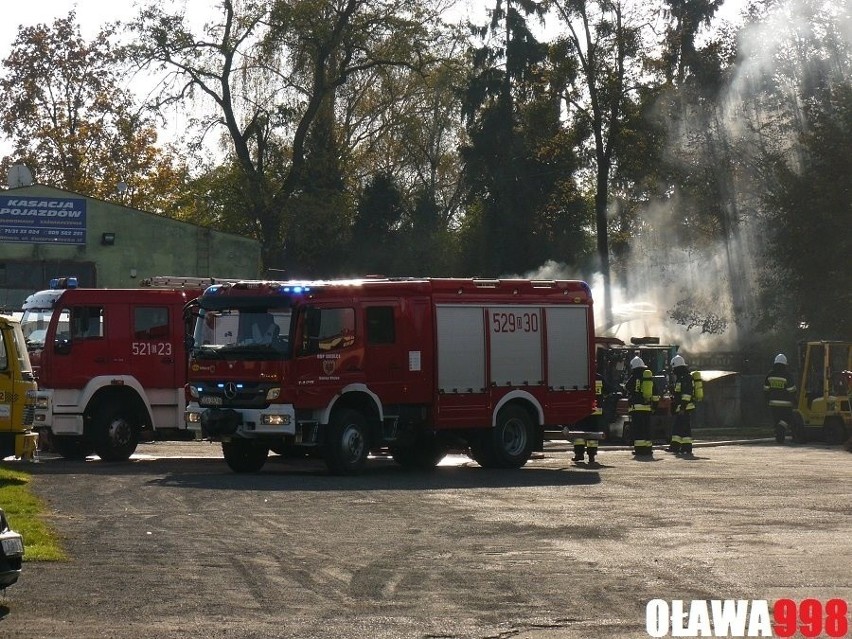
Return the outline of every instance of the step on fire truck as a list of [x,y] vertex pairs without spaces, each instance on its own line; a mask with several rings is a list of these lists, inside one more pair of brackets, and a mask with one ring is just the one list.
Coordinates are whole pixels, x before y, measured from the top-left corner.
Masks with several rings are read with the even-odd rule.
[[50,289],[31,294],[25,301],[21,323],[38,381],[35,428],[49,443],[50,447],[64,457],[82,459],[93,451],[106,461],[125,461],[134,452],[140,439],[192,439],[184,425],[186,365],[184,306],[212,282],[210,278],[158,277],[143,281],[143,287],[136,289],[77,289],[75,277],[52,279]]
[[0,460],[9,456],[32,459],[36,451],[38,435],[32,430],[36,398],[36,381],[26,347],[24,337],[18,322],[9,317],[0,315]]
[[525,465],[533,451],[542,451],[545,431],[576,423],[591,413],[594,406],[594,344],[592,302],[589,286],[580,281],[367,278],[359,280],[304,283],[282,282],[244,282],[210,286],[190,307],[197,316],[190,354],[187,425],[205,439],[221,442],[226,463],[235,473],[260,471],[270,453],[312,452],[323,457],[333,475],[360,472],[371,452],[389,454],[403,467],[434,468],[449,451],[464,451],[485,468],[516,468]]

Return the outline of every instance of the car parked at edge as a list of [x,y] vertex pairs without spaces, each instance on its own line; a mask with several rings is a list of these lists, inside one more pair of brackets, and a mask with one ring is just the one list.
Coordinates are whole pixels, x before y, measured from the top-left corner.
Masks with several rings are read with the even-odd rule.
[[0,591],[17,582],[21,572],[24,549],[22,536],[10,528],[4,512],[0,508]]

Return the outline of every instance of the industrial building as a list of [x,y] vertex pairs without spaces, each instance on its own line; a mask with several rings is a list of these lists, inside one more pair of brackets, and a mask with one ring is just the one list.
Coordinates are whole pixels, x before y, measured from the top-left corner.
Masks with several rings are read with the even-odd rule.
[[44,185],[33,184],[0,191],[0,310],[11,311],[19,309],[26,296],[37,290],[46,288],[53,277],[76,276],[81,287],[112,288],[136,288],[143,279],[155,276],[179,276],[256,279],[261,275],[261,249],[258,241],[180,221]]

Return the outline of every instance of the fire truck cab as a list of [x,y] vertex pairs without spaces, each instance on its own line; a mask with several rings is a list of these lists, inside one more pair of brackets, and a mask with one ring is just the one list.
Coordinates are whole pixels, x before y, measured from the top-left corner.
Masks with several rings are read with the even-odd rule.
[[130,457],[141,438],[187,439],[193,436],[186,431],[182,417],[185,408],[186,356],[183,310],[186,303],[200,294],[203,287],[195,283],[182,288],[96,289],[77,288],[75,278],[56,278],[49,289],[35,293],[25,300],[21,324],[39,384],[35,414],[35,428],[46,437],[55,451],[67,458],[82,458],[94,451],[106,461],[123,461]]
[[594,343],[591,293],[587,284],[579,281],[370,278],[316,282],[242,282],[211,286],[191,305],[197,318],[190,353],[187,427],[209,440],[220,441],[227,464],[235,473],[260,471],[270,451],[286,453],[295,450],[320,454],[333,474],[346,474],[361,471],[370,453],[388,453],[403,466],[433,468],[451,450],[462,450],[485,467],[514,468],[525,465],[534,450],[542,450],[545,430],[575,423],[592,412],[594,405]]

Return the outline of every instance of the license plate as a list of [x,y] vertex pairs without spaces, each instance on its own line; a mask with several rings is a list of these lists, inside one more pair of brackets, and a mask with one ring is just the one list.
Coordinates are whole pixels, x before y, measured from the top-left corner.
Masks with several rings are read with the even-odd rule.
[[202,396],[200,399],[200,405],[205,406],[222,406],[222,398],[218,396]]
[[2,539],[2,546],[4,555],[9,556],[23,554],[24,550],[22,541],[20,537],[12,537],[8,538]]

